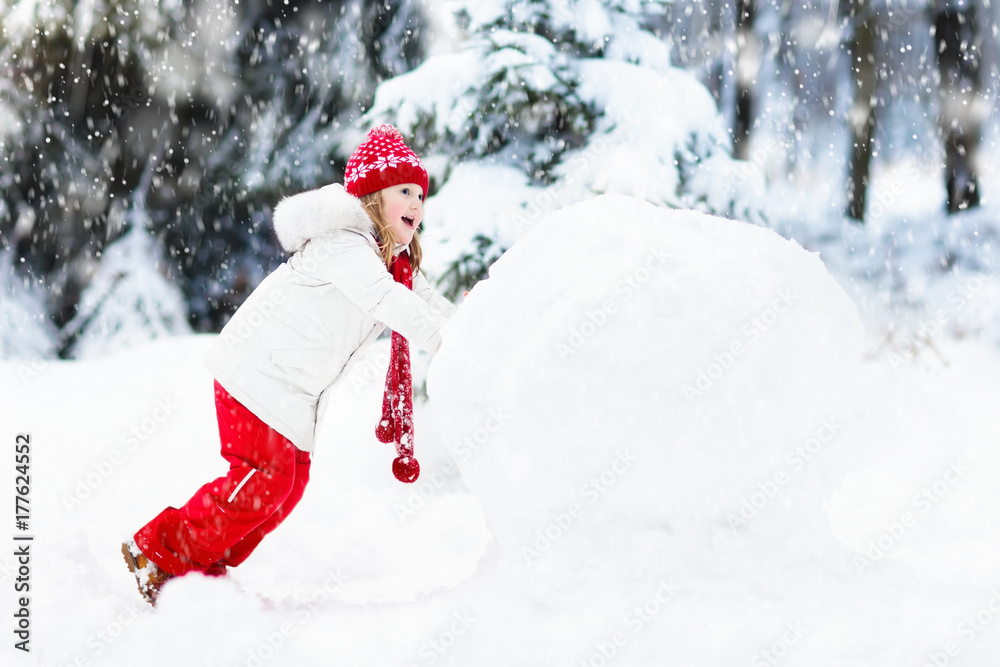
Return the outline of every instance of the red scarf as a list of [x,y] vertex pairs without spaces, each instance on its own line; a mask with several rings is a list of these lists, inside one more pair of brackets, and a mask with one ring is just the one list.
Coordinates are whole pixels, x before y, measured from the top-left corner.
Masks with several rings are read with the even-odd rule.
[[[395,444],[397,456],[392,465],[393,473],[398,480],[405,483],[413,483],[419,477],[419,465],[413,454],[413,417],[412,380],[408,341],[394,330],[391,337],[391,352],[383,399],[382,418],[374,433],[381,442]],[[409,251],[404,251],[393,259],[390,269],[395,281],[412,290],[413,279]]]

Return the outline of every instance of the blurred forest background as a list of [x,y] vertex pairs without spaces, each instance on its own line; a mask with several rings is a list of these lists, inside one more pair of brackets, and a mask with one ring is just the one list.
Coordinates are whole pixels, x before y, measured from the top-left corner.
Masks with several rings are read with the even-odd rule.
[[[218,331],[254,287],[284,259],[269,230],[270,211],[282,196],[342,179],[345,161],[371,125],[395,122],[426,162],[431,175],[427,223],[438,225],[440,247],[430,276],[453,297],[477,281],[525,225],[549,208],[605,191],[636,195],[661,205],[691,207],[768,226],[803,242],[822,237],[851,247],[894,207],[906,187],[889,187],[890,199],[875,200],[868,188],[875,170],[905,163],[940,182],[924,223],[937,227],[997,200],[979,173],[995,147],[999,13],[989,0],[558,0],[273,2],[261,0],[24,1],[0,3],[0,357],[80,358],[168,334]],[[990,229],[976,221],[974,248],[959,241],[920,260],[940,270],[982,260]],[[895,231],[878,258],[899,253]],[[788,206],[788,192],[799,193],[812,207]],[[911,287],[895,286],[905,301]],[[947,237],[943,229],[921,238]]]

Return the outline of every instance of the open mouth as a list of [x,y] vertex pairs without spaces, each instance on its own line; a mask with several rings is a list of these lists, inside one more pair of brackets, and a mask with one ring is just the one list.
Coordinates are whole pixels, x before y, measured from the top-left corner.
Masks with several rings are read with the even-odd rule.
[[405,224],[411,228],[415,227],[414,226],[414,218],[412,217],[406,216],[402,216],[402,218],[401,218]]

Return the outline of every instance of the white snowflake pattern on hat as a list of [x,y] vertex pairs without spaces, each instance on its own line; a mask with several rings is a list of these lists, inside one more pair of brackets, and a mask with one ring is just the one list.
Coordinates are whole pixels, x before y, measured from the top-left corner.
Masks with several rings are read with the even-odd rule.
[[393,154],[383,156],[379,156],[373,162],[360,162],[352,166],[352,170],[345,176],[345,183],[352,183],[367,176],[369,172],[375,170],[384,171],[388,168],[397,167],[402,164],[409,164],[418,168],[423,168],[422,162],[414,155],[406,155],[400,156]]

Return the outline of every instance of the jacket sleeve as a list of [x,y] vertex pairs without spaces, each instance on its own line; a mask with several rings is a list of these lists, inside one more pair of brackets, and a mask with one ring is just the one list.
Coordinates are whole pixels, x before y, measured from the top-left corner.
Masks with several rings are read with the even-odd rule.
[[437,351],[441,341],[440,329],[447,320],[446,314],[437,311],[425,300],[409,289],[395,281],[364,236],[353,231],[341,230],[311,241],[291,261],[292,268],[312,278],[331,283],[362,309],[417,346],[432,353]]
[[432,287],[422,272],[418,272],[414,277],[413,286],[413,292],[426,301],[433,309],[447,317],[454,315],[457,310],[456,306]]

